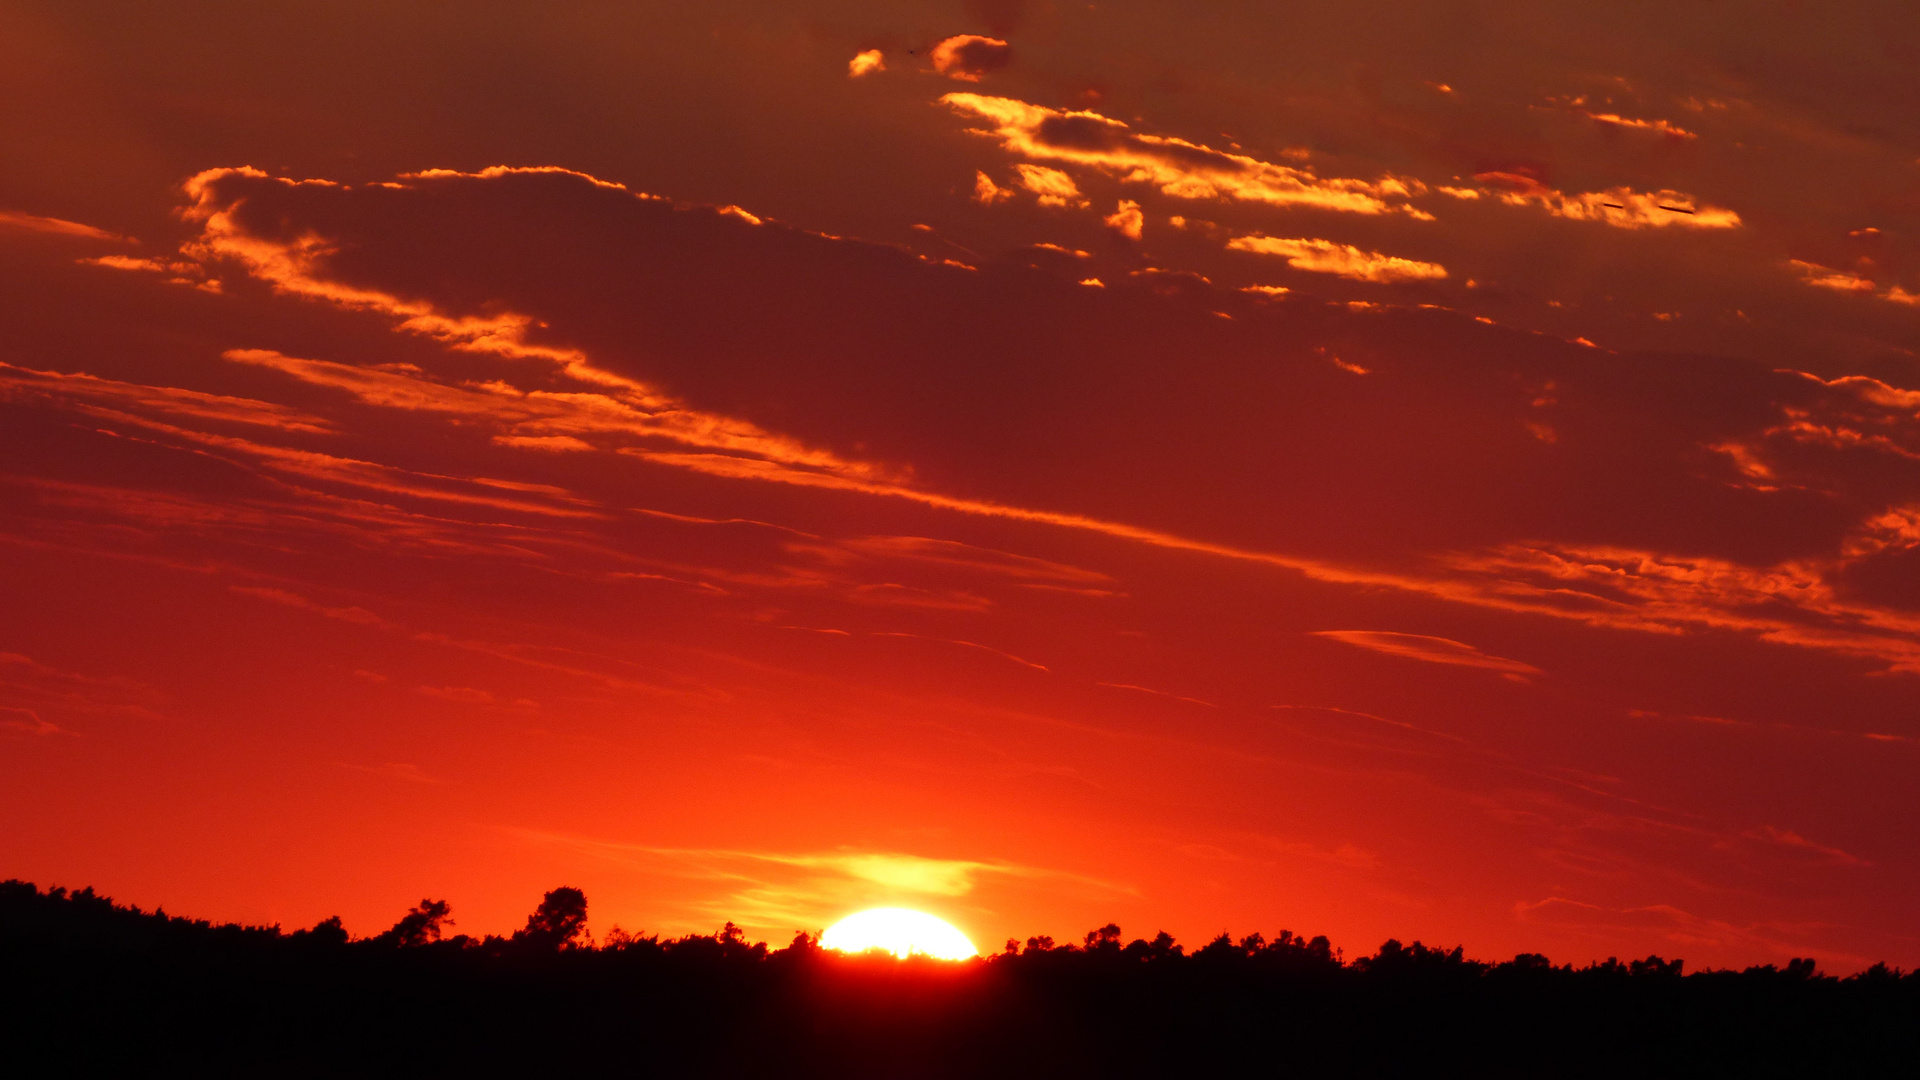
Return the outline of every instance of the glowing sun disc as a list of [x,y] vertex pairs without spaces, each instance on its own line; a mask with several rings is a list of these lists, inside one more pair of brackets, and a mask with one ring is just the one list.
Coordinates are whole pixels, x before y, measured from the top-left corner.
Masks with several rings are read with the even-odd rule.
[[977,950],[971,941],[955,927],[932,915],[904,908],[876,908],[848,916],[824,932],[819,940],[822,947],[845,952],[862,952],[872,949],[882,949],[902,958],[915,953],[943,960],[960,960],[977,956]]

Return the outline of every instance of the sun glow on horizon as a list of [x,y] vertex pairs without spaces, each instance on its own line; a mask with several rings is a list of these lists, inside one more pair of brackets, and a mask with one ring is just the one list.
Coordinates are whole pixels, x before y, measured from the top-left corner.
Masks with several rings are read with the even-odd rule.
[[961,931],[937,917],[910,909],[887,907],[867,910],[846,917],[824,932],[819,940],[822,947],[852,954],[880,948],[903,959],[915,953],[943,960],[963,960],[979,955],[976,947]]

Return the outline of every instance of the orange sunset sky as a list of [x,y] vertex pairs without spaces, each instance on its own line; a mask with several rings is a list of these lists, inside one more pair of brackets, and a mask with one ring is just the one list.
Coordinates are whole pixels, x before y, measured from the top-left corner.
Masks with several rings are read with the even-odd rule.
[[1920,79],[1920,15],[1910,3],[1270,3],[127,3],[0,1],[0,873],[198,917],[379,932],[424,895],[451,900],[460,932],[507,932],[556,884],[585,889],[594,931],[708,932],[728,918],[773,941],[881,903],[939,914],[982,945],[1118,922],[1129,934],[1326,933],[1355,956],[1389,936],[1570,961],[1658,952],[1700,967],[1814,956],[1836,973],[1920,955]]

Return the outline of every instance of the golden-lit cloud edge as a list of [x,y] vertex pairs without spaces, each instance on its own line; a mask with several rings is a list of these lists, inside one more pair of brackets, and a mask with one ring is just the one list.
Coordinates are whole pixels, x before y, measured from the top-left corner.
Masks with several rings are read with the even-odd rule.
[[1331,274],[1355,280],[1379,283],[1437,280],[1449,276],[1446,268],[1438,264],[1392,256],[1322,239],[1290,239],[1254,234],[1231,239],[1227,249],[1284,258],[1292,268],[1306,271]]
[[982,133],[995,137],[1007,151],[1030,160],[1066,163],[1101,170],[1126,182],[1147,184],[1172,197],[1197,200],[1232,200],[1282,206],[1302,206],[1373,215],[1397,209],[1389,200],[1406,198],[1415,192],[1407,182],[1390,177],[1374,182],[1349,179],[1323,179],[1306,169],[1270,163],[1242,154],[1224,152],[1179,138],[1137,133],[1124,123],[1090,111],[1061,111],[1008,98],[961,92],[944,95],[938,101],[963,116],[987,124]]

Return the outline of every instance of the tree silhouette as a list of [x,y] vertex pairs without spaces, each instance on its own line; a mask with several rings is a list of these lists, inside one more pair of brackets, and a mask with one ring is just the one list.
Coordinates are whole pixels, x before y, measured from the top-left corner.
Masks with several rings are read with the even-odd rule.
[[348,942],[349,936],[339,915],[335,915],[321,921],[311,928],[293,931],[292,938],[305,939],[317,945],[328,946],[344,945]]
[[[415,947],[441,940],[444,926],[452,925],[450,904],[443,900],[424,899],[405,915],[391,928],[373,940],[404,947]],[[334,917],[334,927],[338,929],[338,918]],[[341,931],[341,941],[345,940],[344,931]],[[321,927],[315,927],[316,934]]]
[[214,923],[121,906],[95,893],[0,882],[0,1038],[8,1075],[405,1076],[546,1074],[875,1078],[1259,1076],[1458,1076],[1521,1077],[1905,1075],[1920,1056],[1920,977],[1881,964],[1846,979],[1820,973],[1814,960],[1686,974],[1680,961],[1657,958],[1558,966],[1537,953],[1488,964],[1459,950],[1391,940],[1351,963],[1323,937],[1227,935],[1187,952],[1166,933],[1124,944],[1112,923],[1065,947],[1037,935],[1024,948],[960,963],[835,954],[804,931],[775,951],[730,922],[717,931],[668,939],[608,931],[599,946],[586,937],[586,898],[578,888],[554,888],[512,938],[441,936],[451,910],[444,901],[424,900],[384,933],[354,941],[336,918],[302,930]]
[[591,944],[586,937],[587,901],[583,892],[576,888],[563,886],[547,892],[540,904],[530,916],[525,929],[514,933],[512,940],[540,951],[560,951]]

